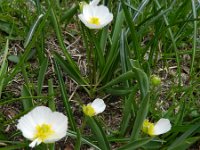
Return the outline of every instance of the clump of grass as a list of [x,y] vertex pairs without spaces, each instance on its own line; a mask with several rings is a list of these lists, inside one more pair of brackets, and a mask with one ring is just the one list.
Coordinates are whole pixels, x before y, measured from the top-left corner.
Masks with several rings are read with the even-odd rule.
[[[113,14],[113,21],[105,27],[99,30],[91,30],[82,23],[77,16],[81,12],[78,1],[56,1],[46,0],[41,2],[37,0],[28,2],[22,1],[8,1],[2,0],[0,4],[0,45],[1,50],[0,63],[0,94],[1,98],[0,105],[0,142],[3,149],[22,149],[28,147],[29,142],[22,138],[21,134],[15,127],[17,120],[23,115],[37,106],[42,105],[48,106],[53,110],[61,111],[67,115],[69,122],[69,129],[67,134],[74,149],[83,149],[91,147],[104,150],[109,149],[186,149],[196,146],[200,138],[199,133],[200,126],[199,79],[199,69],[198,62],[199,54],[198,31],[199,20],[198,16],[200,3],[194,0],[160,1],[156,0],[130,1],[126,0],[114,1],[100,1],[100,4],[106,5]],[[157,136],[149,136],[141,131],[145,119],[155,122],[162,118],[169,119],[173,128],[165,134]],[[82,105],[90,102],[99,97],[103,99],[106,104],[106,110],[101,114],[91,117],[84,116],[82,112]],[[63,139],[60,145],[50,145],[48,148],[52,149],[68,147]],[[161,82],[154,85],[151,79],[156,75]],[[12,112],[9,108],[15,107],[16,111]],[[35,147],[46,149],[45,145]],[[79,66],[80,62],[85,65]],[[13,90],[17,91],[10,94]]]

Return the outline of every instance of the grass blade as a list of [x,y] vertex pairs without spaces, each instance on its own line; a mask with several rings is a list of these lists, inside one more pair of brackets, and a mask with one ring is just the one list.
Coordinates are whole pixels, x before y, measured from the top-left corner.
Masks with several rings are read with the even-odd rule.
[[122,6],[126,19],[127,23],[129,27],[132,40],[133,44],[132,44],[134,49],[134,53],[136,57],[137,60],[140,60],[140,51],[139,40],[138,40],[136,32],[134,23],[131,18],[131,16],[124,2],[124,0],[121,0]]
[[[194,63],[196,51],[197,43],[197,21],[192,22],[194,23],[194,27],[193,40],[192,56],[192,60],[190,70],[190,76],[192,76],[194,67]],[[192,4],[193,16],[194,19],[197,19],[197,15],[196,4],[195,6],[196,1],[195,0],[191,0]]]
[[[87,139],[83,137],[81,137],[81,141],[84,143],[89,145],[97,150],[102,150],[100,148],[93,143]],[[77,138],[77,133],[70,130],[68,130],[67,135],[73,138]]]
[[40,67],[38,78],[38,83],[37,87],[38,85],[37,92],[38,96],[42,95],[41,94],[42,89],[45,76],[46,71],[48,66],[48,59],[46,58],[45,57]]
[[146,95],[142,100],[141,104],[137,113],[133,128],[131,137],[131,141],[136,140],[138,139],[139,133],[141,129],[143,122],[146,118],[148,112],[149,102],[149,94],[146,94]]
[[26,38],[24,44],[25,49],[29,43],[30,42],[32,38],[35,33],[35,31],[37,27],[42,19],[42,17],[45,15],[41,14],[40,14],[35,22],[32,26],[31,29],[30,29],[28,34]]
[[199,127],[200,129],[200,122],[198,122],[198,123],[194,125],[191,127],[178,138],[169,146],[168,150],[172,150],[176,149],[176,147],[182,143],[183,145],[185,141],[187,137],[188,137],[194,133]]
[[125,105],[124,103],[123,114],[122,119],[120,127],[120,137],[122,137],[125,135],[128,125],[129,127],[129,122],[131,118],[131,112],[133,111],[131,111],[134,101],[133,102],[134,98],[134,97],[137,91],[138,87],[137,84],[129,95],[129,97],[127,98],[125,98],[125,103],[124,101]]
[[55,94],[54,95],[53,81],[54,80],[50,79],[48,81],[48,94],[49,98],[48,103],[49,109],[50,107],[52,111],[55,111],[56,110],[54,98]]
[[64,83],[60,68],[59,67],[56,61],[54,63],[55,67],[55,71],[58,79],[59,85],[61,92],[63,102],[65,109],[66,112],[69,120],[70,127],[71,127],[73,131],[76,131],[77,129],[76,125],[72,111],[69,101],[67,93],[66,86]]
[[110,87],[117,84],[121,82],[123,82],[127,80],[132,79],[134,77],[134,73],[131,71],[129,71],[125,73],[112,80],[102,87],[97,90],[102,90],[106,88]]
[[153,138],[141,138],[143,139],[139,139],[129,143],[125,145],[118,149],[119,150],[132,150],[137,149],[141,147],[151,141]]
[[99,147],[103,150],[110,150],[110,148],[108,140],[102,128],[99,124],[95,119],[91,117],[87,117],[87,122],[90,127],[92,131],[95,135],[95,137],[98,142]]
[[119,41],[122,28],[122,26],[124,19],[124,15],[123,11],[120,11],[117,16],[114,29],[113,32],[112,41],[112,45],[107,57],[105,66],[103,70],[103,71],[100,76],[101,78],[99,80],[99,84],[108,74],[112,74],[112,70],[111,67],[114,63],[114,61],[115,61],[117,57],[119,52],[118,47],[118,43]]
[[2,60],[2,62],[0,70],[0,80],[1,78],[0,83],[0,99],[1,97],[2,91],[3,89],[5,76],[7,73],[8,63],[7,62],[8,48],[9,40],[7,40],[6,43],[4,50],[4,54]]
[[25,111],[28,110],[33,107],[33,102],[31,96],[31,94],[29,90],[26,85],[23,85],[21,93],[22,98],[23,97],[29,97],[31,98],[24,99],[22,100],[23,106]]

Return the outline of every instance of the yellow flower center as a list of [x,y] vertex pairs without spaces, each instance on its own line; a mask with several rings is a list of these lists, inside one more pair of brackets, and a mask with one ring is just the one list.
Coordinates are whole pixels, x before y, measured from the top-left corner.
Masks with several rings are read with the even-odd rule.
[[51,125],[45,124],[40,124],[42,125],[37,125],[36,128],[36,132],[34,138],[37,139],[41,140],[42,142],[48,138],[53,134],[54,134],[54,130],[53,132]]
[[83,113],[86,115],[91,117],[95,115],[95,111],[93,107],[90,105],[83,105]]
[[154,124],[150,122],[146,119],[146,121],[145,119],[143,123],[142,130],[143,132],[149,134],[151,136],[155,135],[154,134]]
[[100,19],[96,17],[91,17],[89,21],[89,23],[97,25],[100,25]]

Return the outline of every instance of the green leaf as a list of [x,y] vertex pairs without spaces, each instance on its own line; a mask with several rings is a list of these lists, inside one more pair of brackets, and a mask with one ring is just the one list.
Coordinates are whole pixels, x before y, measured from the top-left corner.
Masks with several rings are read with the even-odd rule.
[[17,63],[19,62],[19,57],[15,55],[10,55],[9,57],[8,55],[8,60],[12,62]]
[[106,87],[105,92],[113,95],[125,95],[129,94],[133,91],[133,87],[128,88],[126,87],[120,87],[114,88],[116,87],[112,88],[107,88]]
[[118,149],[119,150],[132,150],[137,149],[141,147],[151,141],[153,138],[142,138],[144,139],[139,139],[131,142],[125,145]]
[[137,113],[133,128],[131,136],[131,141],[136,140],[138,139],[140,131],[142,127],[143,123],[146,118],[148,112],[149,102],[149,94],[150,93],[146,94],[146,96],[142,99],[141,104]]
[[102,87],[97,90],[103,90],[107,88],[117,84],[123,82],[127,80],[135,78],[134,77],[134,73],[131,71],[129,71],[125,73],[112,80]]
[[100,83],[108,74],[112,74],[113,72],[111,68],[111,67],[114,63],[119,53],[118,44],[119,44],[120,36],[121,32],[124,19],[124,15],[123,11],[119,11],[121,12],[118,12],[114,28],[113,33],[112,40],[112,44],[110,49],[108,53],[108,57],[107,57],[105,66],[102,73],[101,74],[99,81]]
[[64,83],[60,68],[59,67],[56,61],[54,63],[55,70],[58,80],[59,86],[61,91],[62,99],[65,109],[66,112],[68,117],[70,126],[73,130],[74,131],[78,130],[77,129],[73,114],[72,112],[71,105],[70,105],[67,93],[66,85]]
[[52,111],[55,111],[56,109],[54,98],[55,97],[53,85],[53,81],[54,80],[50,79],[48,81],[48,94],[49,98],[48,103],[49,109],[50,107]]
[[38,26],[33,36],[31,41],[28,44],[25,50],[25,52],[21,58],[20,56],[20,60],[13,70],[10,72],[9,76],[5,79],[5,83],[3,84],[6,84],[11,81],[14,77],[19,71],[20,70],[22,65],[24,65],[25,61],[26,61],[28,56],[29,56],[31,50],[34,45],[35,42],[38,37],[38,36],[45,25],[46,24],[46,20],[49,14],[49,10],[48,9],[45,15],[42,19],[42,20]]
[[24,44],[25,49],[29,43],[30,42],[32,38],[35,33],[35,31],[37,27],[42,19],[44,15],[42,14],[40,14],[37,19],[34,23],[29,31],[29,32],[26,38]]
[[29,98],[23,99],[22,101],[24,109],[25,110],[27,110],[33,107],[33,102],[31,96],[31,94],[29,90],[26,85],[23,85],[21,93],[22,98],[23,97],[31,97]]
[[[97,150],[101,150],[99,147],[89,140],[84,137],[81,137],[81,141],[84,143],[89,145]],[[71,137],[72,138],[77,138],[77,133],[70,130],[68,130],[67,135]]]
[[85,89],[87,93],[90,93],[86,86],[88,86],[88,84],[86,80],[76,71],[75,71],[73,67],[64,60],[59,54],[55,53],[54,52],[54,57],[56,61],[69,76],[80,85],[82,85],[84,89]]
[[196,142],[200,140],[200,139],[199,135],[198,137],[191,137],[184,140],[180,143],[177,144],[177,145],[170,149],[171,150],[185,150],[189,148],[191,146]]
[[7,147],[1,147],[0,150],[11,150],[22,149],[26,147],[28,147],[28,143],[18,143],[20,144],[5,146]]
[[140,60],[140,50],[139,41],[137,35],[137,33],[135,29],[135,23],[132,21],[131,16],[124,2],[124,0],[121,0],[122,6],[126,19],[127,23],[129,27],[132,40],[133,44],[132,44],[134,49],[134,53],[136,57],[136,59]]
[[75,14],[76,14],[79,7],[80,6],[76,4],[71,7],[71,8],[64,12],[64,13],[61,18],[61,22],[68,22],[65,24],[68,24]]
[[0,70],[0,99],[1,97],[1,96],[4,84],[4,80],[7,73],[8,63],[7,62],[8,48],[9,41],[7,40],[4,50],[4,54],[2,58],[2,62]]
[[192,126],[179,137],[176,137],[176,140],[169,146],[168,150],[172,150],[177,149],[175,148],[179,145],[180,146],[183,144],[185,144],[186,139],[190,136],[199,128],[200,128],[200,122],[196,123],[196,124]]
[[110,150],[110,146],[107,138],[100,124],[92,117],[87,117],[86,115],[87,122],[92,131],[95,135],[95,137],[98,142],[99,147],[103,150]]
[[136,85],[132,90],[128,97],[129,98],[125,98],[123,111],[122,115],[122,119],[120,127],[120,137],[123,137],[126,131],[128,126],[130,125],[129,122],[131,118],[132,109],[132,105],[133,106],[135,102],[134,103],[134,98],[136,94],[138,87],[138,85]]
[[133,62],[132,64],[132,68],[136,78],[139,84],[140,89],[141,93],[141,97],[144,98],[149,91],[149,81],[148,77],[145,72],[141,69],[133,65]]
[[45,76],[46,71],[48,67],[48,59],[46,58],[45,57],[40,67],[38,78],[38,83],[37,87],[38,85],[37,92],[38,96],[42,95],[41,94],[42,89]]

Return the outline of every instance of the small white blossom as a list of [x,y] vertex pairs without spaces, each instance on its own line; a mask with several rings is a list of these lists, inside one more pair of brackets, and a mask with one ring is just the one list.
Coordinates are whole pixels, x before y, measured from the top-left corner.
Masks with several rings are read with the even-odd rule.
[[43,142],[46,143],[52,143],[59,140],[64,137],[66,136],[68,125],[68,120],[66,116],[61,113],[57,112],[52,112],[50,108],[43,106],[39,106],[35,108],[27,114],[22,117],[18,120],[17,128],[21,131],[24,137],[32,141],[32,143],[28,146],[33,147],[34,147],[38,145]]
[[79,18],[85,25],[86,26],[91,29],[98,29],[102,28],[108,24],[113,20],[113,14],[109,12],[109,11],[107,7],[103,5],[97,6],[97,5],[99,1],[98,0],[94,0],[96,1],[92,1],[89,5],[85,5],[84,4],[82,13],[78,15]]
[[103,100],[98,98],[93,101],[93,102],[86,105],[83,105],[83,110],[84,114],[91,117],[98,114],[103,112],[105,110],[106,106]]
[[151,136],[163,134],[169,131],[170,129],[171,131],[171,124],[169,120],[167,119],[161,118],[158,122],[154,124],[155,123],[152,123],[147,120],[146,119],[143,123],[142,131],[150,135]]

